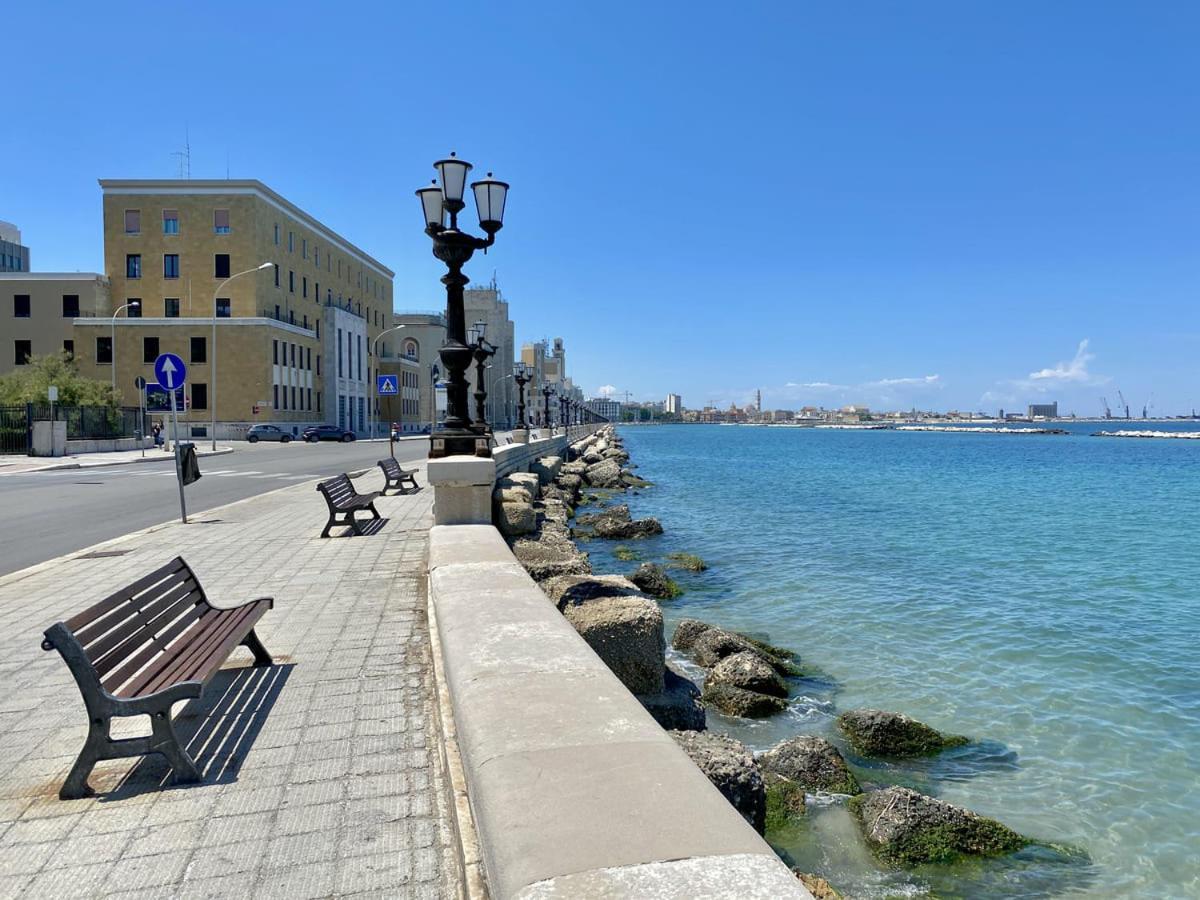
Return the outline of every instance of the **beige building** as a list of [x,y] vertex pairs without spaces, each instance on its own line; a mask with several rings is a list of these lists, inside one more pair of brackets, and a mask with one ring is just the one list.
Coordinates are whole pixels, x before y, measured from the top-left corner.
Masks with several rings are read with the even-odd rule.
[[[515,329],[509,315],[509,306],[494,281],[488,286],[470,286],[464,290],[464,304],[465,320],[469,329],[477,322],[485,323],[485,338],[497,351],[488,361],[485,373],[486,408],[488,422],[497,430],[507,429],[516,418],[516,388],[512,377],[515,359]],[[477,370],[473,362],[467,374],[470,387],[470,407],[472,420],[476,418],[475,398]]]
[[379,343],[379,366],[382,374],[397,375],[399,393],[396,397],[379,397],[381,422],[398,424],[403,434],[421,433],[429,429],[437,414],[436,390],[432,376],[432,367],[436,365],[443,376],[438,352],[445,342],[446,326],[444,314],[435,312],[408,312],[393,314],[392,325],[404,325],[402,329],[387,334]]
[[110,314],[109,281],[100,273],[50,273],[0,272],[0,319],[3,344],[0,348],[0,375],[7,374],[31,357],[64,352],[74,355],[76,351],[74,321],[81,317],[93,318]]
[[[219,437],[240,437],[251,424],[273,423],[297,435],[306,425],[329,422],[364,434],[377,368],[371,354],[372,341],[391,321],[393,272],[325,225],[257,180],[102,180],[105,266],[112,287],[103,319],[75,319],[76,355],[85,376],[109,379],[115,359],[117,385],[131,404],[136,399],[133,384],[138,375],[154,382],[153,361],[162,352],[178,353],[188,367],[187,410],[184,416],[191,437],[207,437],[217,369],[215,398]],[[113,346],[109,317],[117,311],[115,342]]]

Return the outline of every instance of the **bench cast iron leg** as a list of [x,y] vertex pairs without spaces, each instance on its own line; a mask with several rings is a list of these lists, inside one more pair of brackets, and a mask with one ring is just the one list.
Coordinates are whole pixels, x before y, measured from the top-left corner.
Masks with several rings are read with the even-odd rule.
[[336,524],[335,520],[336,518],[335,514],[331,514],[329,519],[325,527],[320,536],[322,538],[329,538],[330,529]]
[[102,757],[102,752],[109,741],[109,719],[97,719],[90,722],[88,735],[83,748],[60,789],[59,796],[62,800],[80,799],[94,795],[94,791],[88,784],[88,779],[95,765]]
[[151,715],[152,731],[150,746],[152,751],[161,753],[171,766],[177,783],[197,782],[201,780],[201,775],[194,762],[179,742],[170,715],[169,711],[161,711]]
[[374,501],[368,507],[373,516],[374,519],[377,520],[381,518],[380,513],[375,509]]
[[256,667],[267,666],[273,665],[273,660],[254,630],[251,630],[241,643],[251,651],[254,656]]

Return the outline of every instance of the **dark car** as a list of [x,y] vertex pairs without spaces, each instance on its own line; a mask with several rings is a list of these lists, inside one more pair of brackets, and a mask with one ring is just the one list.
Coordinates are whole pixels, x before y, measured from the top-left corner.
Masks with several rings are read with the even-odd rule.
[[260,440],[267,441],[278,441],[282,443],[290,442],[292,435],[273,425],[255,425],[249,428],[246,436],[246,440],[252,443]]
[[302,439],[313,443],[324,440],[348,442],[356,440],[355,432],[333,425],[319,425],[306,428],[302,434]]

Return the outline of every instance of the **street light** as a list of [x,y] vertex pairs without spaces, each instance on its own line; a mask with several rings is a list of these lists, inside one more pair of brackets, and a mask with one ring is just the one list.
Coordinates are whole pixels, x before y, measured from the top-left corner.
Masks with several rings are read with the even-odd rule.
[[544,418],[544,423],[548,432],[548,437],[553,437],[553,427],[550,415],[550,398],[556,393],[552,384],[548,384],[543,387],[541,392],[544,398],[544,408],[543,412]]
[[468,334],[469,343],[476,363],[476,390],[475,394],[477,426],[486,434],[491,429],[486,421],[485,408],[487,395],[485,380],[486,361],[497,352],[497,348],[486,341],[486,321],[476,321]]
[[112,316],[111,327],[110,350],[112,369],[111,373],[112,381],[112,390],[115,396],[116,390],[116,376],[117,358],[115,344],[115,322],[117,317],[121,311],[129,308],[140,309],[140,300],[131,300],[131,301],[117,308]]
[[[376,337],[372,343],[372,354],[376,367],[376,372],[378,375],[379,367],[378,343],[381,338],[390,333],[407,327],[403,324],[394,326],[383,331]],[[371,395],[368,405],[368,438],[374,438],[374,430],[375,426],[374,415],[374,406],[377,395],[370,385],[368,385]]]
[[216,300],[226,285],[236,278],[272,267],[272,262],[264,262],[260,266],[239,272],[227,278],[219,284],[213,295],[212,314],[212,336],[211,340],[212,348],[211,389],[208,401],[211,407],[211,450],[216,451],[217,392],[217,317]]
[[447,338],[439,354],[447,374],[447,416],[431,438],[430,457],[466,454],[490,456],[485,427],[473,427],[468,408],[468,385],[465,374],[474,354],[467,342],[462,290],[470,280],[462,274],[462,268],[477,249],[485,250],[494,244],[496,232],[501,229],[509,184],[490,177],[470,184],[477,204],[480,227],[488,236],[482,239],[458,230],[457,216],[465,207],[463,200],[467,174],[473,166],[452,154],[434,164],[441,181],[415,191],[422,205],[426,232],[432,240],[434,256],[447,265],[448,273],[441,279],[447,290]]
[[528,366],[523,362],[519,362],[514,367],[514,379],[519,388],[518,401],[518,415],[517,428],[528,433],[528,425],[526,420],[525,387],[532,379],[532,374]]
[[[497,423],[499,416],[496,406],[496,386],[501,382],[514,377],[514,373],[509,373],[504,375],[498,375],[491,380],[488,395],[492,398],[490,403],[493,428]],[[508,425],[510,421],[511,410],[507,405],[504,410],[505,424]]]

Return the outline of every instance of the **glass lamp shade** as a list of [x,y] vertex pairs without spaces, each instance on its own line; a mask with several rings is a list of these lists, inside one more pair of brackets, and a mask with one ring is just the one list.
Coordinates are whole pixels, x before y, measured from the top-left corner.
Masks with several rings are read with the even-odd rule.
[[492,178],[490,171],[486,179],[474,182],[471,186],[474,193],[479,216],[480,225],[485,231],[492,232],[499,230],[502,225],[509,184]]
[[441,188],[435,184],[417,190],[416,194],[420,199],[427,227],[442,227],[445,221],[444,196]]
[[522,362],[518,362],[514,367],[514,373],[515,377],[520,378],[526,377],[527,373],[526,365]]
[[467,332],[467,341],[468,345],[472,345],[477,344],[480,338],[477,325],[473,325]]
[[438,170],[446,201],[453,203],[458,203],[462,202],[465,189],[467,173],[472,169],[472,165],[457,158],[452,151],[449,157],[435,162],[434,167]]
[[483,339],[486,337],[486,322],[481,320],[474,323],[474,330],[476,331],[478,338]]

